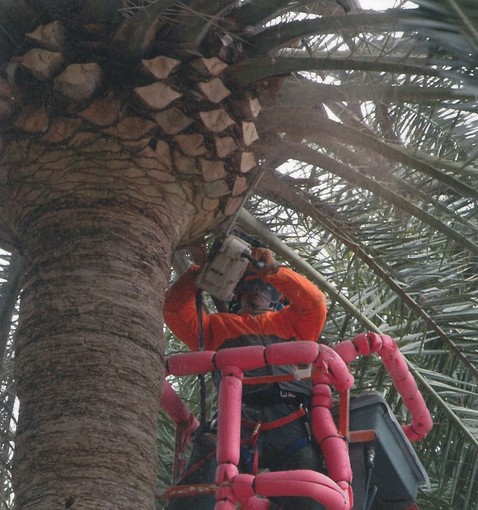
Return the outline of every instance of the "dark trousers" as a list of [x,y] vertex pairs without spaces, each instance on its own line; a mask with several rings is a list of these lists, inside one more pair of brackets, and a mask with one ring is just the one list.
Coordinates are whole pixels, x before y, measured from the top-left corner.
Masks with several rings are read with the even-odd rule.
[[[308,436],[308,428],[306,424],[306,418],[302,417],[290,423],[274,429],[260,432],[256,444],[259,457],[259,469],[268,469],[272,471],[277,471],[299,469],[309,469],[320,472],[324,471],[322,458],[318,446],[310,441],[304,441]],[[189,465],[186,472],[190,466],[196,465],[209,455],[209,459],[181,480],[180,484],[213,483],[215,478],[216,464],[215,455],[210,454],[215,448],[215,436],[211,434],[203,434],[196,439],[194,444]],[[243,405],[242,410],[243,418],[249,422],[260,422],[267,423],[292,414],[298,409],[298,404],[279,402],[274,404],[262,405]],[[215,495],[208,495],[174,499],[166,506],[167,510],[213,510],[215,503]],[[309,498],[295,497],[270,498],[274,508],[285,510],[323,510],[323,506]],[[254,452],[246,443],[243,447],[239,472],[250,472],[250,463],[253,458]],[[243,441],[249,441],[252,431],[250,427],[243,426],[241,434]]]

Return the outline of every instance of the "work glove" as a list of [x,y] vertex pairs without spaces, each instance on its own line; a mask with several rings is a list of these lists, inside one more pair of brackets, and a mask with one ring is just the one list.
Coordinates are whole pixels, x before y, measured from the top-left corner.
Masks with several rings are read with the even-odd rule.
[[249,264],[248,270],[260,277],[266,276],[268,275],[277,273],[280,265],[274,258],[270,249],[257,247],[252,249],[252,256],[257,262],[257,264]]

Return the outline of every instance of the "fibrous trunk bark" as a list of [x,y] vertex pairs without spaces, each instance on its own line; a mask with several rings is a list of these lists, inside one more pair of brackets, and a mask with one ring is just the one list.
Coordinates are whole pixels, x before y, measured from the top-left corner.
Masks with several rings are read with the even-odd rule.
[[16,357],[18,393],[21,403],[15,459],[16,501],[19,509],[109,509],[154,508],[156,425],[162,369],[162,302],[170,267],[171,243],[160,225],[146,217],[139,210],[97,206],[50,211],[32,219],[28,226],[28,267],[21,304],[21,321],[18,331]]
[[173,177],[154,151],[106,140],[100,135],[88,134],[80,144],[54,148],[23,141],[5,154],[3,170],[10,191],[2,209],[21,241],[25,269],[16,342],[16,379],[20,406],[13,474],[16,508],[23,510],[151,509],[155,508],[157,419],[163,368],[162,307],[171,265],[172,251],[194,215],[195,209],[189,205],[181,183]]
[[[173,249],[199,241],[207,231],[231,218],[246,198],[258,172],[253,145],[258,135],[253,123],[261,108],[254,90],[239,90],[225,71],[239,59],[240,43],[213,35],[214,44],[191,52],[190,46],[162,45],[158,20],[134,17],[120,27],[92,23],[89,15],[73,24],[70,11],[58,21],[58,2],[34,2],[44,7],[45,24],[34,29],[8,62],[6,77],[0,79],[0,120],[5,123],[0,142],[0,236],[25,256],[26,272],[16,347],[16,369],[20,410],[14,466],[14,481],[17,510],[88,509],[153,509],[156,474],[156,421],[162,374],[161,313]],[[143,31],[143,26],[154,27],[150,36],[133,37]]]

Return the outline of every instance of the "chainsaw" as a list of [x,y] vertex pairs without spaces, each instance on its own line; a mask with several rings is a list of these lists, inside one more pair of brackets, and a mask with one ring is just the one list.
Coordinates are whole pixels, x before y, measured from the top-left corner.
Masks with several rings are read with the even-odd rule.
[[221,301],[226,301],[232,299],[234,290],[246,271],[249,262],[260,268],[263,264],[255,260],[252,255],[251,244],[260,245],[253,241],[249,242],[233,234],[229,234],[214,243],[209,254],[208,259],[197,276],[196,285],[201,289],[207,292]]

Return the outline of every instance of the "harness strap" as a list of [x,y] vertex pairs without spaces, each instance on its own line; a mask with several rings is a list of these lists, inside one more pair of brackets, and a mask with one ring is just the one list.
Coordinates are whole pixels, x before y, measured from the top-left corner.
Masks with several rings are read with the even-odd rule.
[[188,469],[181,474],[178,480],[179,481],[186,479],[189,476],[196,471],[204,464],[210,459],[216,455],[216,448],[213,448],[206,456],[199,460],[194,464],[188,467]]
[[[266,431],[276,429],[292,422],[306,415],[306,410],[301,406],[299,409],[289,415],[270,422],[255,422],[244,419],[241,420],[243,426],[253,429],[250,440],[241,441],[241,444],[246,444],[249,446],[249,450],[242,449],[247,453],[246,457],[249,457],[245,460],[249,466],[249,468],[254,476],[258,471],[258,453],[257,442],[261,431]],[[292,442],[288,447],[285,454],[281,458],[287,458],[290,454],[303,447],[308,441],[308,438],[300,438],[301,441],[305,439],[306,443],[295,446],[296,441]],[[250,449],[254,450],[253,456],[251,456]],[[293,445],[293,449],[289,452],[291,445]]]
[[[243,419],[241,421],[245,427],[253,429],[252,434],[250,439],[241,440],[242,450],[243,456],[252,474],[257,474],[258,468],[258,452],[256,444],[261,431],[273,430],[292,422],[307,414],[306,408],[301,407],[296,411],[286,416],[270,422],[255,422]],[[310,437],[302,437],[290,443],[276,464],[281,462],[308,443]],[[188,467],[186,471],[181,474],[180,481],[186,478],[202,466],[208,460],[216,454],[216,448],[213,448],[206,456],[194,464]],[[254,456],[245,446],[254,447]]]
[[310,437],[308,436],[297,438],[297,439],[290,443],[289,444],[281,456],[274,462],[273,466],[269,466],[270,468],[279,467],[286,459],[297,451],[306,446],[310,441]]
[[[198,343],[199,351],[204,351],[205,346],[203,316],[203,307],[202,290],[198,289],[196,293],[195,300],[196,309],[198,321]],[[200,424],[201,430],[205,430],[206,426],[206,417],[207,409],[206,411],[207,391],[204,375],[199,373],[198,378],[200,389]]]
[[306,414],[306,408],[301,407],[289,415],[270,422],[257,422],[251,421],[244,419],[241,420],[242,425],[248,428],[253,429],[253,435],[259,436],[260,431],[264,431],[271,430],[275,429],[290,423],[300,418]]

